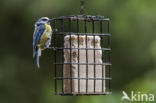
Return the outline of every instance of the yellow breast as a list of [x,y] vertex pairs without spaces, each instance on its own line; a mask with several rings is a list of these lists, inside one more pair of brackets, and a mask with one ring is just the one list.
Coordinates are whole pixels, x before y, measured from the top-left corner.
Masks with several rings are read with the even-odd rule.
[[47,24],[45,24],[46,27],[44,32],[42,36],[41,37],[39,45],[41,48],[42,49],[43,49],[48,38],[51,34],[52,30],[51,26]]

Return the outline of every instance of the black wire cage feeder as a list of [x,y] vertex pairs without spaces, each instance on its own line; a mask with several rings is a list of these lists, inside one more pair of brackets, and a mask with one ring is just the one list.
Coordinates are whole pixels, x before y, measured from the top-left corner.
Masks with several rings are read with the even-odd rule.
[[53,49],[54,55],[54,62],[55,78],[54,76],[55,82],[55,95],[102,95],[111,94],[111,72],[110,51],[111,51],[110,44],[110,22],[109,18],[104,18],[104,16],[97,16],[85,15],[83,14],[84,10],[83,3],[84,5],[84,1],[82,0],[81,3],[81,15],[61,16],[62,17],[53,18],[52,23],[53,21],[53,47],[50,47]]

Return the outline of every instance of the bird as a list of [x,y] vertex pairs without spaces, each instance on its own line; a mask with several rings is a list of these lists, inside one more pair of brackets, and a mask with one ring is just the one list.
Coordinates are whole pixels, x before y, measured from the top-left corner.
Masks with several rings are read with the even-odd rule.
[[49,47],[51,43],[52,33],[52,28],[50,24],[50,21],[53,20],[48,18],[48,17],[43,17],[39,18],[35,24],[35,29],[33,35],[33,57],[34,59],[36,55],[36,62],[37,70],[38,70],[40,66],[39,63],[39,57],[41,56],[41,52],[45,49]]

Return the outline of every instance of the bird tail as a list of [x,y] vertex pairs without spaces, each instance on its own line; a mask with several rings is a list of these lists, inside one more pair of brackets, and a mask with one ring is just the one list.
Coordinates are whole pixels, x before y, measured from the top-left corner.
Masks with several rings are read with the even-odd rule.
[[39,64],[39,57],[41,54],[41,49],[40,48],[36,48],[36,58],[37,70],[38,70],[40,65]]

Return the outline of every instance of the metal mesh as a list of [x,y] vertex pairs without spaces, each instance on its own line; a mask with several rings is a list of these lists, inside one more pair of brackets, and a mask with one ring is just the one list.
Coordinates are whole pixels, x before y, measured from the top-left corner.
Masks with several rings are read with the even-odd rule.
[[[50,49],[53,49],[54,53],[54,60],[55,78],[55,94],[58,95],[100,95],[111,94],[111,72],[110,53],[111,50],[110,45],[110,34],[109,19],[102,16],[79,15],[78,15],[74,15],[70,16],[63,16],[56,18],[53,19],[53,31],[54,29],[53,38],[53,47],[50,47]],[[64,37],[69,34],[71,40],[71,36],[72,35],[77,35],[78,37],[78,43],[79,41],[79,36],[86,36],[86,40],[88,35],[89,36],[93,36],[94,40],[95,41],[95,36],[99,36],[101,40],[100,42],[101,48],[95,48],[95,42],[94,43],[94,48],[88,48],[87,45],[87,39],[86,42],[86,48],[79,48],[79,42],[77,48],[71,48],[71,41],[70,39],[70,47],[65,49],[64,44]],[[96,50],[101,50],[102,52],[102,63],[96,63],[95,61],[95,54]],[[73,63],[71,59],[72,59],[71,52],[73,49],[78,50],[78,61],[77,63]],[[80,50],[86,50],[86,58],[86,62],[85,63],[81,63],[79,59],[79,56]],[[96,74],[96,65],[102,65],[102,77],[97,79]],[[76,78],[72,76],[72,65],[74,64],[78,65],[78,77]],[[66,64],[70,65],[70,76],[68,77],[64,77],[64,65]],[[86,66],[86,77],[84,78],[80,77],[80,68],[81,64]],[[73,93],[72,86],[72,80],[78,80],[78,91],[77,93]],[[92,55],[94,58],[94,62],[89,64],[88,59],[88,50],[92,50],[94,51],[94,55]],[[64,92],[64,83],[65,79],[70,81],[70,90],[68,93]],[[96,80],[102,80],[102,87],[101,92],[96,93]],[[86,80],[86,88],[85,92],[81,93],[80,90],[80,80]],[[64,50],[70,50],[70,62],[65,62],[64,59]],[[94,67],[94,78],[89,78],[88,75],[89,65],[93,65]],[[94,82],[94,91],[92,92],[88,92],[88,80],[93,80]],[[105,80],[106,90],[104,90],[103,85],[104,85],[103,81]],[[103,74],[104,69],[105,70],[105,75]],[[105,65],[105,69],[104,68],[103,70],[103,65]]]

